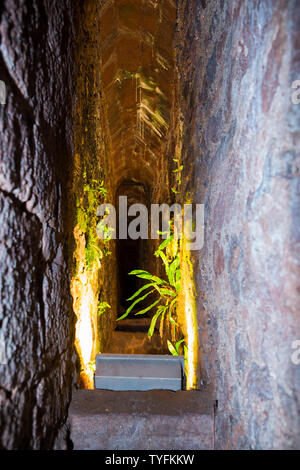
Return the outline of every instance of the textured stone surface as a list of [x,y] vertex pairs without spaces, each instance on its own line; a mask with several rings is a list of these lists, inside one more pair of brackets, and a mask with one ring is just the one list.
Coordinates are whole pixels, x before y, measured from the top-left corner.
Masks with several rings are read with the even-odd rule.
[[214,384],[219,404],[216,420],[217,448],[258,449],[299,448],[299,412],[300,368],[291,362],[292,342],[300,337],[299,306],[299,181],[300,107],[291,103],[292,81],[300,77],[299,49],[300,5],[295,1],[261,1],[246,2],[237,0],[208,2],[180,0],[177,44],[180,81],[179,107],[183,117],[184,193],[191,191],[194,202],[205,203],[205,247],[194,255],[197,288],[201,379]]
[[172,0],[163,0],[156,2],[145,0],[118,0],[114,2],[104,1],[100,12],[100,30],[101,78],[110,138],[110,171],[117,188],[124,179],[132,179],[152,186],[153,180],[158,179],[164,157],[165,140],[169,129],[171,108],[173,99],[174,79],[173,35],[176,16],[176,3]]
[[83,390],[74,392],[69,414],[71,430],[70,437],[76,450],[138,450],[142,449],[153,450],[212,449],[214,445],[213,439],[214,405],[205,392],[198,392],[194,391],[186,392],[153,391],[149,392],[114,392],[98,390]]
[[7,365],[0,366],[0,447],[11,449],[47,449],[52,447],[58,431],[66,419],[72,378],[73,330],[73,316],[71,308],[68,273],[66,260],[65,185],[68,174],[66,170],[72,154],[72,115],[73,68],[72,59],[73,23],[73,2],[26,1],[8,0],[0,3],[0,79],[5,82],[7,89],[7,104],[0,107],[0,327],[5,343]]

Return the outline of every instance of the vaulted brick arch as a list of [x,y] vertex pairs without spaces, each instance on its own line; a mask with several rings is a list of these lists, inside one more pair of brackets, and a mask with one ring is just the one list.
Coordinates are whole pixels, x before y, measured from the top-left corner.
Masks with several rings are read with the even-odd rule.
[[[70,447],[72,438],[75,448],[103,448],[109,441],[110,449],[137,449],[146,444],[160,450],[209,448],[226,449],[299,449],[299,356],[299,272],[300,262],[299,179],[300,117],[299,94],[300,60],[299,50],[300,6],[299,0],[2,0],[0,4],[0,83],[6,84],[0,107],[0,449],[54,449]],[[193,317],[183,336],[200,340],[188,342],[188,362],[199,379],[199,390],[172,396],[151,395],[147,404],[124,393],[99,405],[103,391],[87,390],[74,392],[74,384],[92,386],[95,352],[109,352],[119,313],[117,270],[120,263],[128,273],[129,245],[121,247],[121,261],[114,239],[106,252],[96,235],[98,202],[115,202],[118,194],[126,194],[130,202],[158,203],[190,200],[205,205],[204,247],[188,256],[187,249],[181,250],[182,284],[181,292],[182,320]],[[129,253],[132,259],[152,263],[154,243],[147,253],[141,249]],[[173,186],[176,181],[174,154],[180,162],[182,183],[177,191]],[[134,351],[136,337],[132,334],[127,342]],[[156,265],[148,268],[151,273],[162,275]],[[198,399],[204,388],[204,408]],[[148,335],[142,330],[143,339],[149,347]],[[156,355],[161,344],[152,346]],[[210,429],[206,419],[209,405]],[[184,407],[186,393],[191,394]],[[73,390],[73,407],[69,407]]]

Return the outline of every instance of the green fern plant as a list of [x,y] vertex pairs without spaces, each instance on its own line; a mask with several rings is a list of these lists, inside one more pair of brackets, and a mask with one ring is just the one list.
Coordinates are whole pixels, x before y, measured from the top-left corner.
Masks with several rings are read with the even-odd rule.
[[156,307],[156,311],[152,319],[148,332],[148,336],[152,337],[157,322],[160,316],[160,330],[161,332],[166,317],[175,328],[177,324],[172,315],[176,308],[181,281],[180,260],[177,240],[174,240],[174,235],[171,230],[168,232],[158,232],[161,234],[168,234],[167,238],[162,242],[155,253],[155,256],[160,258],[164,265],[166,274],[168,281],[167,281],[144,270],[133,270],[128,275],[134,275],[144,280],[149,281],[130,297],[127,301],[133,301],[126,311],[117,321],[119,321],[127,317],[132,310],[141,302],[145,300],[150,294],[157,293],[159,297],[150,305],[134,314],[137,315],[142,315]]

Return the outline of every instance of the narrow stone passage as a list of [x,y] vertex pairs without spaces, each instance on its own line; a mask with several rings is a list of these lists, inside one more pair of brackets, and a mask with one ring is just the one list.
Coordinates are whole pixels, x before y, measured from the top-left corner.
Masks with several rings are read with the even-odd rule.
[[[109,450],[300,449],[300,324],[299,320],[300,280],[300,98],[300,4],[298,0],[1,0],[0,5],[0,449],[105,449]],[[131,375],[134,355],[145,355],[149,363]],[[97,376],[102,387],[119,379],[120,391],[97,389]],[[137,384],[145,390],[124,390],[125,383]],[[163,374],[157,363],[163,355],[167,365]],[[113,355],[119,367],[103,362]],[[155,384],[149,391],[142,380]]]

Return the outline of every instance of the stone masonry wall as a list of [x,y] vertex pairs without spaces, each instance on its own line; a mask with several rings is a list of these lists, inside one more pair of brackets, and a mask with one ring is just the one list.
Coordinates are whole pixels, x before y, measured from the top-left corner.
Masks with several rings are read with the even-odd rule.
[[194,255],[198,300],[198,314],[202,384],[212,383],[218,403],[216,419],[216,444],[218,448],[248,449],[299,448],[299,412],[300,366],[292,363],[292,342],[300,338],[299,305],[299,246],[300,242],[299,193],[300,106],[291,103],[293,81],[300,78],[299,44],[300,4],[295,1],[267,0],[259,1],[219,0],[213,1],[179,0],[177,46],[180,81],[180,101],[183,120],[183,161],[184,191],[193,193],[194,202],[205,203],[205,243],[203,249]]
[[74,2],[70,0],[63,1],[33,0],[4,0],[0,6],[0,79],[5,82],[7,89],[7,103],[0,106],[0,329],[5,348],[7,365],[0,365],[0,448],[16,449],[52,449],[59,428],[64,424],[69,401],[73,370],[73,318],[66,258],[66,239],[67,227],[65,221],[66,184],[68,180],[68,168],[72,154],[73,66],[72,44],[74,33]]
[[[100,21],[101,1],[88,0],[79,3],[76,16],[77,20],[75,51],[76,69],[76,107],[74,115],[74,148],[75,152],[72,189],[70,193],[70,212],[73,216],[72,225],[75,229],[71,234],[69,259],[72,282],[73,307],[77,318],[76,327],[76,348],[79,355],[79,374],[81,387],[93,388],[93,366],[96,353],[104,353],[111,342],[117,314],[117,296],[115,244],[111,241],[104,243],[98,239],[96,227],[100,220],[97,216],[98,205],[114,201],[107,155],[108,141],[108,127],[105,116],[103,99],[100,61],[101,57],[100,46]],[[111,306],[99,314],[99,307],[103,302]]]

